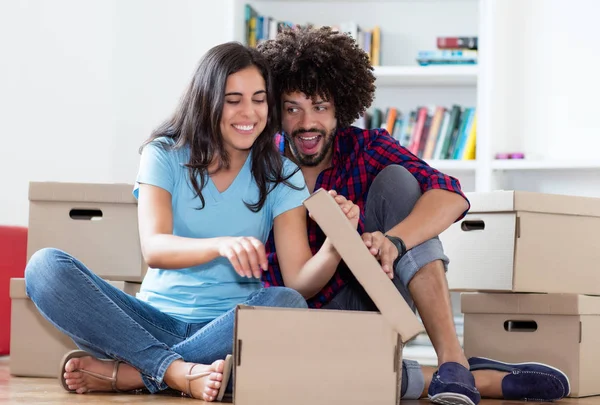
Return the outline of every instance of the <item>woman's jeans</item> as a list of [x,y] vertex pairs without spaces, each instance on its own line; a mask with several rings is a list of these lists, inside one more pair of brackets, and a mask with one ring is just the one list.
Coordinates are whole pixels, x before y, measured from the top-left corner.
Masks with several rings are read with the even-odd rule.
[[[174,360],[181,359],[187,362],[210,364],[233,352],[235,308],[208,323],[187,323],[164,313],[144,302],[123,292],[94,274],[82,263],[65,252],[48,247],[35,253],[29,261],[25,272],[26,292],[41,313],[46,318],[56,327],[71,338],[79,348],[98,358],[120,360],[139,370],[145,385],[152,394],[169,388],[163,381],[166,370]],[[283,287],[271,287],[253,292],[243,304],[255,306],[306,308],[306,300],[294,290]]]

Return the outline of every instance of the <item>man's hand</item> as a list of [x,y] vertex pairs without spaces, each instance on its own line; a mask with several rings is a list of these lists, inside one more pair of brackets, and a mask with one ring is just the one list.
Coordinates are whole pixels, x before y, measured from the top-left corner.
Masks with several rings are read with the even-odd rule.
[[385,272],[391,280],[394,274],[393,264],[398,255],[398,250],[394,244],[386,238],[384,234],[378,231],[371,233],[363,233],[362,238],[365,244],[369,249],[369,250],[376,258],[380,263],[384,272]]

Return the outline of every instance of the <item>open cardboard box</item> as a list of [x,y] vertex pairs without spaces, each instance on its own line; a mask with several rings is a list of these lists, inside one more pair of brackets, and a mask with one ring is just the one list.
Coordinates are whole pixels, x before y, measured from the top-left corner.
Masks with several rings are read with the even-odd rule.
[[402,350],[405,343],[423,331],[423,327],[391,281],[383,272],[380,265],[367,249],[357,231],[352,226],[331,195],[321,188],[305,200],[304,204],[381,312],[363,312],[316,309],[284,309],[261,307],[238,306],[236,312],[234,362],[234,401],[236,405],[299,404],[371,404],[391,405],[400,403]]

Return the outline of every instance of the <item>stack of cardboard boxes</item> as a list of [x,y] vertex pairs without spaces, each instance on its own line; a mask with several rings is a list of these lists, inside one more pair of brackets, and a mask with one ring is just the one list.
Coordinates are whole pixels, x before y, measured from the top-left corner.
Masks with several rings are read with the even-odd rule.
[[467,216],[454,224],[440,236],[451,262],[447,274],[449,286],[452,291],[461,291],[461,310],[464,315],[464,349],[467,357],[480,356],[511,363],[528,362],[541,362],[560,369],[568,375],[571,385],[570,397],[580,397],[600,394],[600,386],[596,383],[600,375],[596,366],[600,361],[600,350],[595,342],[600,332],[600,199],[514,191],[497,191],[485,193],[471,193],[467,195],[473,206]]
[[[29,212],[27,262],[37,250],[48,247],[60,249],[72,255],[98,275],[130,295],[136,295],[147,268],[142,257],[138,234],[136,201],[132,194],[133,186],[126,184],[32,183],[29,189]],[[59,361],[66,352],[76,348],[72,340],[58,330],[42,316],[26,294],[24,278],[14,278],[10,282],[11,314],[10,373],[16,376],[41,377],[57,377],[59,373]]]

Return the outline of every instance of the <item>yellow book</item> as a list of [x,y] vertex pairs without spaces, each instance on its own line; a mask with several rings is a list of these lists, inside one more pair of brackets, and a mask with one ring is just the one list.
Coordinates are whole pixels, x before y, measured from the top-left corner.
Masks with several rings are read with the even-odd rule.
[[371,61],[373,66],[380,66],[381,62],[380,52],[381,46],[381,31],[379,26],[375,26],[372,31],[372,38],[371,57]]
[[462,158],[464,160],[476,160],[476,138],[477,116],[476,112],[472,123],[465,147]]

